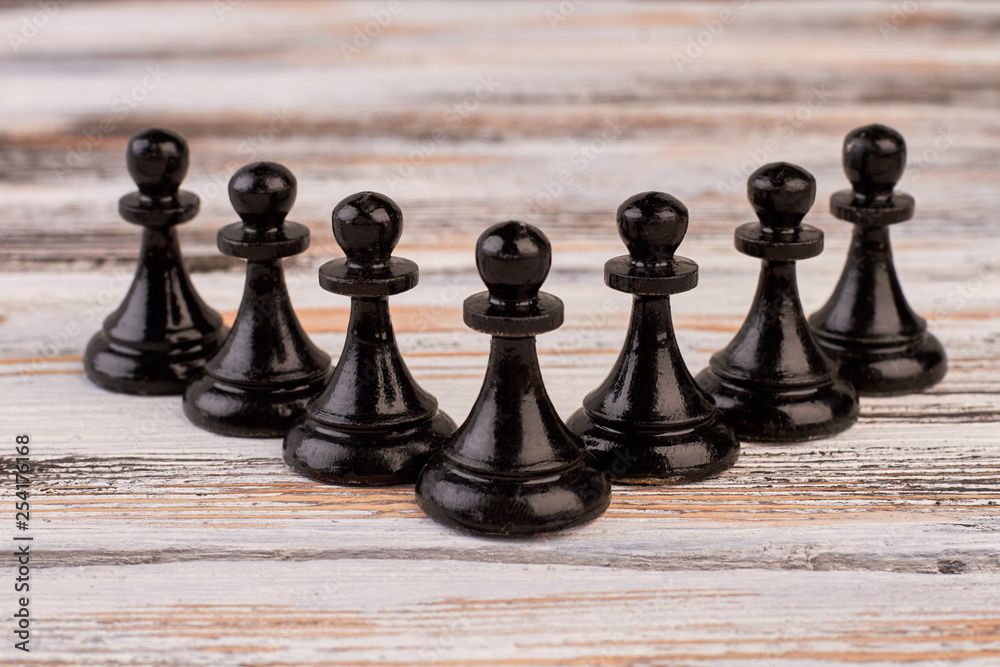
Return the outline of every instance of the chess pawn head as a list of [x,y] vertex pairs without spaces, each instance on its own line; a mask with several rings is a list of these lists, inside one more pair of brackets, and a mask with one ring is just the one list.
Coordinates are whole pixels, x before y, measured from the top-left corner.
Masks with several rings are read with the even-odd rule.
[[536,227],[513,221],[490,227],[478,238],[475,257],[477,269],[488,290],[491,303],[508,308],[528,304],[537,299],[541,286],[548,274],[551,264],[551,245]]
[[647,192],[630,197],[619,208],[617,214],[617,225],[619,234],[625,245],[633,264],[640,266],[661,266],[672,260],[687,231],[688,225],[688,210],[684,204],[669,194],[658,192]]
[[491,226],[482,233],[477,241],[475,255],[477,270],[488,291],[467,298],[463,312],[465,324],[476,330],[496,336],[515,337],[530,337],[556,329],[562,324],[564,308],[560,299],[539,290],[551,267],[551,246],[544,234],[532,225],[516,221],[509,221]]
[[810,173],[798,166],[782,162],[765,164],[750,175],[747,185],[748,199],[758,218],[758,223],[747,223],[737,228],[735,235],[735,247],[742,253],[765,260],[792,261],[810,258],[820,254],[823,248],[823,234],[821,230],[802,222],[815,200],[816,188],[815,179]]
[[343,200],[335,208],[332,214],[332,225],[334,237],[344,252],[349,265],[355,268],[380,268],[386,265],[401,237],[403,226],[402,212],[396,203],[387,197],[373,192],[364,192]]
[[319,270],[319,280],[322,288],[332,293],[355,298],[379,298],[391,296],[411,289],[417,285],[419,278],[419,267],[410,260],[393,256],[393,252],[401,237],[403,229],[403,215],[398,205],[388,196],[370,191],[364,191],[346,197],[337,204],[332,213],[332,228],[335,239],[345,254],[345,258],[329,261]]
[[297,179],[287,167],[273,162],[256,162],[240,167],[231,178],[228,187],[230,201],[241,222],[228,225],[219,230],[218,247],[225,254],[253,261],[276,260],[305,252],[309,244],[309,229],[303,225],[286,219],[295,202],[297,194]]
[[852,186],[856,200],[861,205],[870,205],[874,202],[886,202],[891,199],[894,188],[902,176],[905,166],[907,153],[904,139],[897,131],[884,125],[873,124],[855,129],[846,136],[843,145],[843,167],[846,175]]
[[295,201],[297,193],[297,181],[292,172],[282,165],[271,162],[258,162],[241,167],[231,178],[228,188],[229,195],[232,206],[241,219],[246,230],[251,233],[262,233],[272,232],[282,226]]
[[778,234],[786,233],[800,227],[803,219],[815,202],[816,188],[815,178],[808,172],[794,165],[782,162],[765,165],[757,170],[749,177],[747,186],[748,198],[759,220],[761,226],[767,233]]
[[493,335],[486,376],[470,415],[421,473],[417,483],[417,502],[436,521],[478,534],[496,536],[524,536],[555,531],[591,521],[605,511],[610,500],[610,485],[605,475],[592,467],[580,441],[563,425],[544,388],[535,348],[535,335],[558,327],[562,320],[562,301],[539,290],[551,266],[551,248],[547,238],[533,225],[512,221],[491,226],[479,237],[476,247],[476,265],[488,291],[467,298],[464,305],[465,322],[471,327]]
[[182,136],[171,130],[159,128],[151,128],[134,135],[128,143],[126,154],[127,168],[141,195],[146,200],[157,200],[176,197],[179,188],[188,171],[189,163],[189,151],[187,143]]

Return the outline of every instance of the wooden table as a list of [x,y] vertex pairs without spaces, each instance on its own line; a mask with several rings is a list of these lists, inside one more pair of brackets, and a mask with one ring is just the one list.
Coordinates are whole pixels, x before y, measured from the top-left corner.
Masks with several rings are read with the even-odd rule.
[[[53,3],[0,8],[0,235],[0,455],[10,471],[17,433],[31,436],[30,532],[14,529],[14,479],[3,481],[2,664],[77,665],[772,665],[829,663],[1000,664],[1000,290],[996,222],[1000,205],[1000,10],[997,4],[641,3],[271,3]],[[744,195],[745,176],[763,161],[788,160],[812,170],[820,185],[811,221],[827,232],[827,253],[799,267],[807,313],[826,300],[842,265],[850,229],[826,212],[829,193],[847,186],[839,164],[843,134],[870,121],[896,126],[910,143],[909,169],[899,188],[917,197],[917,217],[893,230],[897,265],[909,298],[950,351],[950,373],[940,385],[918,396],[864,400],[858,425],[838,437],[794,446],[747,445],[736,468],[716,479],[689,486],[617,487],[607,515],[582,529],[531,541],[481,540],[445,530],[421,515],[409,488],[345,489],[311,483],[288,472],[279,457],[279,440],[231,440],[194,429],[182,416],[179,399],[113,395],[93,387],[82,374],[80,351],[130,283],[139,234],[116,216],[117,197],[133,189],[121,159],[128,136],[147,125],[168,125],[188,136],[194,162],[185,186],[203,196],[203,213],[180,234],[200,294],[231,319],[242,287],[241,268],[215,251],[215,230],[234,219],[224,188],[234,168],[255,158],[282,161],[299,176],[299,199],[291,217],[312,227],[313,247],[287,269],[293,300],[312,339],[335,355],[342,343],[348,303],[317,288],[316,267],[339,253],[329,229],[329,210],[344,196],[363,189],[383,190],[403,207],[407,224],[398,253],[421,264],[421,285],[391,302],[401,346],[415,376],[457,420],[464,418],[483,379],[488,339],[462,326],[461,301],[482,286],[474,270],[473,243],[484,226],[513,217],[537,223],[551,237],[556,257],[546,288],[566,300],[567,324],[538,341],[551,398],[565,417],[607,373],[623,340],[629,301],[602,285],[602,262],[623,252],[612,217],[623,198],[646,189],[667,190],[687,203],[693,221],[680,252],[701,264],[701,286],[673,300],[678,335],[693,372],[730,338],[746,314],[759,265],[732,249],[732,229],[753,215]],[[14,536],[31,535],[30,655],[14,649]]]

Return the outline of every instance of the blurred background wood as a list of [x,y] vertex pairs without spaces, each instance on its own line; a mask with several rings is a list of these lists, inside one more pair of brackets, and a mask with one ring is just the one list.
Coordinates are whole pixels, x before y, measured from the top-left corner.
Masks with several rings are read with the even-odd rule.
[[[32,436],[33,653],[0,648],[0,664],[344,664],[544,665],[890,663],[933,665],[1000,660],[1000,451],[1000,288],[995,219],[1000,208],[1000,6],[996,3],[577,3],[217,2],[4,3],[0,10],[0,453],[8,469],[17,432]],[[469,538],[440,528],[416,510],[411,489],[344,489],[313,484],[284,469],[278,440],[233,440],[198,431],[183,419],[179,400],[110,395],[88,384],[82,373],[80,351],[130,283],[141,231],[117,217],[117,198],[133,188],[123,161],[127,139],[146,125],[168,125],[188,137],[193,161],[185,186],[203,197],[203,214],[178,231],[199,292],[232,321],[244,277],[215,247],[216,230],[235,219],[224,189],[233,170],[254,159],[282,161],[299,177],[299,199],[289,218],[310,226],[314,245],[287,270],[293,303],[314,341],[335,356],[342,345],[349,304],[316,285],[317,266],[340,253],[328,227],[333,204],[356,190],[381,190],[401,204],[407,226],[397,253],[420,263],[421,284],[391,304],[401,349],[416,377],[458,421],[464,418],[482,381],[488,345],[461,323],[461,299],[482,288],[474,268],[474,240],[488,224],[515,217],[541,226],[553,241],[554,265],[545,288],[566,300],[565,327],[538,339],[542,368],[553,401],[565,418],[607,373],[624,338],[630,301],[602,285],[602,263],[624,251],[613,224],[617,205],[633,193],[657,188],[679,197],[691,210],[691,228],[679,252],[701,264],[701,286],[673,300],[678,337],[693,372],[733,335],[749,308],[758,265],[732,249],[733,228],[753,216],[745,197],[745,176],[766,160],[794,161],[817,175],[819,194],[809,221],[827,231],[826,253],[799,268],[806,312],[821,306],[839,276],[851,229],[827,213],[828,194],[848,186],[839,164],[844,133],[870,121],[891,125],[907,138],[911,160],[899,188],[917,198],[916,218],[892,229],[897,265],[908,298],[949,350],[951,371],[941,384],[918,396],[863,400],[860,423],[835,438],[789,447],[747,445],[738,465],[720,478],[685,487],[617,487],[609,514],[585,528],[540,540],[509,542]]]

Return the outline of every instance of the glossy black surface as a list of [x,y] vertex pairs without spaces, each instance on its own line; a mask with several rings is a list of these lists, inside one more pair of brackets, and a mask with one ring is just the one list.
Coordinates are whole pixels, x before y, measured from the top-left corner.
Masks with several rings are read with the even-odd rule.
[[666,193],[648,192],[629,197],[618,209],[618,230],[630,254],[609,260],[605,267],[605,282],[614,289],[634,294],[631,321],[623,348],[607,379],[584,399],[583,406],[571,416],[566,425],[579,436],[598,464],[613,480],[626,483],[651,483],[702,479],[733,466],[740,454],[740,444],[734,432],[716,408],[713,398],[697,385],[684,363],[673,331],[669,295],[693,289],[697,283],[697,264],[674,254],[688,227],[688,211],[682,203]]
[[219,248],[224,254],[247,259],[246,280],[241,304],[232,328],[220,350],[206,362],[203,375],[190,384],[184,394],[184,412],[195,425],[226,435],[246,437],[283,436],[302,413],[307,402],[320,391],[331,373],[330,358],[310,341],[298,320],[290,301],[284,277],[282,258],[303,252],[309,244],[308,228],[285,219],[295,200],[296,182],[292,173],[278,163],[259,162],[240,167],[229,183],[230,200],[242,221],[221,228],[217,238]]
[[748,195],[760,222],[744,224],[736,230],[735,243],[739,251],[762,260],[757,291],[745,322],[728,346],[711,357],[710,365],[697,376],[697,382],[715,398],[718,407],[743,440],[792,442],[828,436],[848,428],[857,418],[859,407],[855,387],[838,375],[837,367],[816,342],[805,319],[797,288],[795,260],[818,255],[822,250],[822,231],[801,222],[815,199],[815,179],[803,169],[786,163],[772,163],[759,168],[748,180]]
[[123,303],[105,321],[102,329],[90,340],[84,355],[85,374],[95,383],[108,390],[134,394],[181,394],[188,381],[199,373],[206,359],[218,349],[226,334],[221,317],[200,299],[184,267],[175,226],[193,219],[200,209],[197,195],[178,190],[189,166],[188,146],[183,138],[171,130],[152,128],[138,133],[129,142],[126,154],[128,171],[140,190],[120,198],[119,211],[125,220],[144,227],[137,271]]
[[536,228],[516,221],[491,226],[478,238],[475,263],[489,291],[468,297],[463,307],[467,325],[493,336],[486,376],[470,415],[421,472],[416,489],[418,505],[431,517],[444,524],[475,533],[494,536],[523,536],[550,532],[589,522],[604,512],[610,501],[610,483],[605,475],[593,467],[578,438],[567,429],[553,407],[544,386],[535,349],[535,335],[558,328],[562,321],[563,303],[554,296],[538,292],[551,264],[551,249],[547,238]]
[[418,282],[418,267],[411,261],[390,256],[402,233],[403,221],[398,205],[386,196],[365,191],[342,200],[333,211],[333,232],[346,257],[326,263],[319,269],[320,285],[330,292],[352,297],[350,322],[344,346],[335,371],[324,391],[309,404],[305,414],[284,437],[284,459],[293,469],[312,478],[331,483],[369,485],[412,484],[429,457],[455,429],[454,421],[438,409],[437,400],[414,381],[397,347],[386,297],[410,289]]
[[853,187],[831,195],[830,209],[836,217],[855,224],[846,263],[839,281],[827,303],[808,320],[819,343],[839,364],[841,375],[850,380],[862,395],[891,395],[915,392],[931,386],[943,378],[947,369],[946,354],[940,342],[927,331],[926,322],[912,310],[905,298],[894,267],[888,225],[911,219],[915,204],[909,195],[892,192],[905,167],[906,147],[902,136],[893,129],[877,124],[854,129],[845,139],[843,151],[844,169]]

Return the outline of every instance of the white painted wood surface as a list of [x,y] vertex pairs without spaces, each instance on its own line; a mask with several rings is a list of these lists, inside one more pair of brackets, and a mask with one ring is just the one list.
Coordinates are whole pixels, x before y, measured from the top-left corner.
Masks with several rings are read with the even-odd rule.
[[[64,5],[15,53],[7,47],[39,5],[0,6],[0,459],[9,470],[16,433],[30,433],[34,466],[31,654],[12,649],[12,557],[0,572],[0,665],[597,665],[1000,664],[1000,286],[996,234],[1000,195],[1000,7],[995,3],[449,3],[301,3],[78,3]],[[311,483],[284,470],[277,440],[230,440],[194,429],[181,414],[179,399],[119,396],[97,390],[81,374],[82,347],[130,283],[138,234],[116,216],[116,199],[131,188],[121,157],[128,135],[147,124],[169,125],[188,135],[194,159],[186,186],[204,196],[203,214],[180,232],[204,299],[232,317],[243,276],[214,250],[215,229],[234,218],[221,188],[236,165],[253,158],[283,161],[297,173],[301,190],[292,217],[313,228],[313,248],[288,268],[293,301],[314,340],[335,355],[343,341],[347,302],[318,289],[314,271],[337,251],[328,229],[329,210],[345,194],[380,189],[401,203],[408,223],[398,252],[421,265],[421,285],[391,302],[401,346],[414,375],[455,419],[464,419],[482,380],[488,340],[461,325],[461,299],[480,288],[471,252],[483,226],[510,217],[528,218],[550,234],[556,255],[546,288],[567,302],[567,324],[539,339],[542,369],[556,407],[567,416],[607,372],[623,339],[629,301],[602,286],[602,262],[621,251],[612,216],[620,200],[643,189],[665,189],[688,203],[693,224],[680,252],[701,264],[701,286],[674,299],[675,319],[687,363],[695,371],[737,330],[752,296],[758,264],[732,250],[732,228],[751,214],[742,192],[743,163],[762,157],[798,162],[817,174],[820,192],[810,221],[827,231],[827,253],[799,265],[803,302],[810,313],[827,298],[842,264],[849,231],[826,212],[826,197],[846,185],[838,161],[843,133],[873,120],[896,126],[910,142],[910,168],[900,187],[917,197],[918,217],[894,230],[897,265],[911,304],[928,318],[950,353],[950,372],[942,384],[918,396],[864,400],[858,425],[835,438],[788,447],[747,444],[738,466],[716,479],[687,486],[617,488],[609,513],[590,526],[537,540],[503,541],[467,537],[442,529],[419,513],[409,489],[343,489]],[[673,60],[725,11],[734,17],[681,72]],[[342,50],[377,12],[393,17],[349,63]],[[3,482],[3,540],[13,537],[13,486]],[[122,94],[146,97],[120,119],[111,106]],[[138,94],[150,67],[168,75]],[[781,118],[808,115],[787,135]],[[78,167],[63,166],[87,142]],[[553,197],[562,170],[573,176]]]

